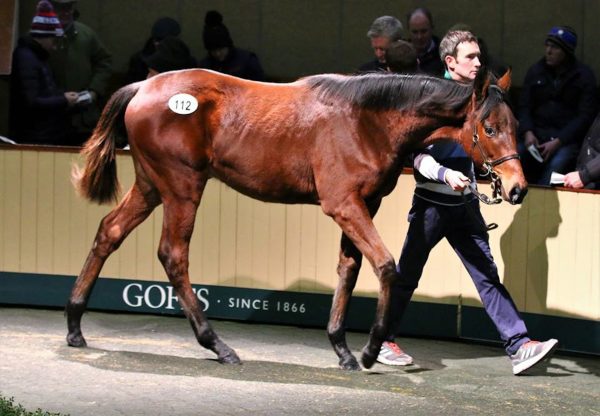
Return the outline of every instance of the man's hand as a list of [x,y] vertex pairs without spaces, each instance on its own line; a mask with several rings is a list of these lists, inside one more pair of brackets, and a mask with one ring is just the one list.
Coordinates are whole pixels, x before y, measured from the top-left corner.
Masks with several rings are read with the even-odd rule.
[[584,185],[581,179],[580,173],[578,171],[574,171],[565,175],[564,180],[564,186],[570,188],[582,188],[585,186]]
[[64,96],[67,101],[69,107],[76,105],[78,97],[78,93],[76,92],[66,92],[65,91]]
[[534,147],[539,147],[539,141],[538,139],[532,131],[526,131],[524,137],[524,143],[526,148],[527,148],[532,145],[536,146]]
[[561,146],[561,141],[557,138],[551,138],[549,141],[539,145],[538,149],[540,153],[544,159],[544,161],[548,161]]
[[469,178],[462,173],[454,170],[448,169],[445,173],[444,178],[445,182],[455,191],[462,191],[468,186],[470,182]]

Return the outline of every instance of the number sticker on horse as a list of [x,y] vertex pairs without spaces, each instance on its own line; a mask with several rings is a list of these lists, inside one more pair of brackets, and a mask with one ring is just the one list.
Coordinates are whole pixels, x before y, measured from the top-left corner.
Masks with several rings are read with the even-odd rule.
[[169,99],[168,104],[169,108],[175,113],[184,115],[192,113],[196,111],[198,107],[198,103],[197,99],[193,96],[189,94],[184,93],[180,93],[173,96]]

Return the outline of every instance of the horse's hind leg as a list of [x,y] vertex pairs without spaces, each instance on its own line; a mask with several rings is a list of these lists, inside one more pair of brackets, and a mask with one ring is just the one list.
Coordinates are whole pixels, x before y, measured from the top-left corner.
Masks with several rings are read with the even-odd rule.
[[189,244],[193,229],[197,209],[205,182],[200,185],[199,195],[183,198],[173,197],[163,201],[164,207],[164,215],[163,228],[159,251],[159,257],[164,267],[169,279],[177,294],[181,306],[190,323],[200,345],[216,353],[218,357],[218,361],[222,363],[237,364],[241,362],[235,351],[225,344],[216,334],[205,317],[199,302],[193,291],[190,283],[188,271],[189,259]]
[[334,294],[327,331],[329,339],[335,351],[339,358],[339,364],[342,369],[347,370],[361,370],[360,366],[348,347],[346,341],[344,323],[349,303],[350,298],[356,283],[362,260],[362,254],[345,234],[342,234],[341,245],[338,268],[339,282]]
[[72,289],[66,310],[68,329],[67,341],[70,346],[79,347],[87,346],[81,331],[81,319],[93,287],[104,263],[110,254],[116,250],[131,231],[138,225],[145,220],[152,211],[159,204],[159,199],[155,189],[145,186],[141,186],[137,181],[117,207],[112,210],[101,222],[92,247],[83,267]]

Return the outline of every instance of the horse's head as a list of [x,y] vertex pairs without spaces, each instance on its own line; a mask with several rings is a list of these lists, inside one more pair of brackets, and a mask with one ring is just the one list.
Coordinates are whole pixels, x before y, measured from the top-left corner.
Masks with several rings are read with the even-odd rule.
[[494,76],[487,72],[481,71],[474,83],[474,87],[470,114],[463,130],[462,142],[472,141],[472,157],[476,165],[489,175],[496,192],[501,195],[503,199],[513,204],[518,204],[522,202],[527,192],[527,182],[524,176],[517,152],[516,141],[517,122],[504,97],[510,87],[511,75],[509,70],[506,74],[496,81]]

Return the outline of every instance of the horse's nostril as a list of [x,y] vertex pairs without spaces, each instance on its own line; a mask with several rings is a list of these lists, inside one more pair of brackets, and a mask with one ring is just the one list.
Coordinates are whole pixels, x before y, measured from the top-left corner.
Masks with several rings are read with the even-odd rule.
[[523,200],[528,191],[527,188],[521,189],[518,185],[511,190],[510,195],[510,200],[512,204],[518,204],[522,203]]

